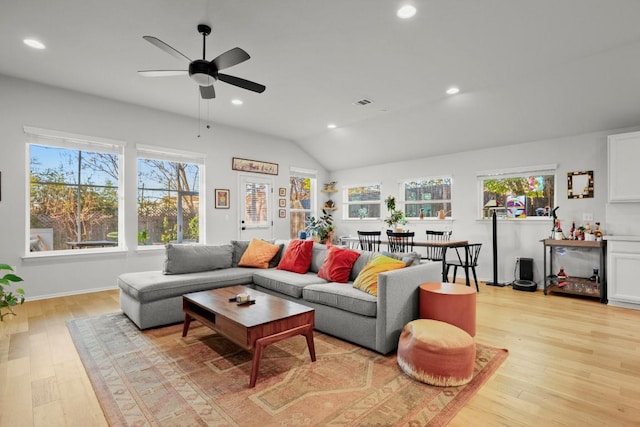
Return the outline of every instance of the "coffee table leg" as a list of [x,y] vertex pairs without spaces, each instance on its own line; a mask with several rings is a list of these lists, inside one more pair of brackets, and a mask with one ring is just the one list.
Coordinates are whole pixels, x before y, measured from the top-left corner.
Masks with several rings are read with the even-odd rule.
[[191,316],[187,313],[185,313],[185,318],[183,328],[182,337],[186,337],[192,319]]
[[280,341],[287,338],[299,335],[305,335],[312,362],[316,360],[314,343],[313,340],[313,330],[311,324],[301,326],[272,335],[260,338],[255,341],[249,387],[251,388],[255,387],[259,370],[263,349],[270,344]]
[[315,347],[314,345],[313,332],[313,328],[309,324],[307,330],[304,334],[306,339],[309,352],[311,359],[312,363],[316,361]]

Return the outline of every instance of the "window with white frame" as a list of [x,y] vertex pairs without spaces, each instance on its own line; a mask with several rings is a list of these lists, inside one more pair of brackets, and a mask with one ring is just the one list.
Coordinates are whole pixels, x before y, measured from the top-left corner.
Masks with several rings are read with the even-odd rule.
[[401,190],[403,196],[404,210],[406,218],[418,218],[422,215],[424,217],[432,217],[437,216],[439,211],[444,211],[446,216],[452,216],[451,198],[452,190],[452,178],[447,175],[442,177],[429,177],[403,181]]
[[556,165],[542,165],[527,167],[515,168],[493,171],[478,172],[478,183],[480,191],[480,203],[479,210],[481,218],[489,219],[495,211],[497,217],[503,219],[523,219],[535,217],[548,217],[555,204]]
[[343,219],[377,219],[381,218],[381,185],[379,184],[344,186],[343,191]]
[[317,179],[315,171],[295,168],[291,168],[290,173],[289,199],[290,213],[290,238],[297,238],[299,232],[305,230],[308,219],[312,216],[315,209],[314,203]]
[[26,135],[29,161],[29,207],[28,252],[53,251],[70,251],[91,248],[104,248],[122,245],[117,233],[123,225],[122,186],[122,162],[124,142],[28,127],[23,127]]
[[200,196],[203,185],[204,155],[199,154],[139,145],[137,149],[137,169],[138,173],[137,196],[138,228],[137,233],[138,245],[158,245],[173,242],[200,242],[200,233],[202,220]]

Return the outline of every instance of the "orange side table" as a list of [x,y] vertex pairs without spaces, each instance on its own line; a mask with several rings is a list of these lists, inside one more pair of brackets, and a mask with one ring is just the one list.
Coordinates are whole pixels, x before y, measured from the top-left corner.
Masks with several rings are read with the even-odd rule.
[[419,286],[419,308],[420,318],[437,320],[442,321],[461,328],[474,338],[476,331],[476,290],[468,286],[451,283],[424,283]]

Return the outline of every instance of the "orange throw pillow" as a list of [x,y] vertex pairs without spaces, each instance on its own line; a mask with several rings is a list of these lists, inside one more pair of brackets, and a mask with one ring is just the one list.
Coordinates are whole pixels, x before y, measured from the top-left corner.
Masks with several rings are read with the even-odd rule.
[[318,273],[319,277],[333,282],[342,283],[348,283],[352,267],[360,255],[358,252],[348,249],[332,246],[329,250],[329,252]]
[[292,240],[289,245],[277,268],[278,269],[304,274],[309,270],[311,263],[313,251],[313,241],[309,240]]
[[243,267],[248,267],[261,268],[265,269],[269,267],[269,261],[279,252],[280,248],[278,245],[274,245],[264,241],[254,238],[249,244],[246,250],[238,263],[238,266]]
[[353,284],[353,287],[359,289],[372,295],[377,296],[378,274],[382,272],[403,268],[407,265],[403,261],[394,259],[383,255],[379,255],[369,261],[367,264],[359,274]]

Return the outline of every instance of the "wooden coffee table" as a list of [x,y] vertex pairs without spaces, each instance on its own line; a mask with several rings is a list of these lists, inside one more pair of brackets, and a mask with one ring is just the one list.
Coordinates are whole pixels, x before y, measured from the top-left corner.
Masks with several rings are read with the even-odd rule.
[[[316,360],[313,337],[314,319],[314,309],[243,286],[233,286],[212,290],[192,293],[183,295],[183,309],[185,317],[182,337],[186,336],[192,319],[198,320],[245,350],[253,351],[252,367],[249,386],[254,387],[256,382],[263,349],[268,345],[298,335],[305,335],[312,363]],[[242,293],[247,293],[255,303],[250,305],[239,305],[228,300]]]

